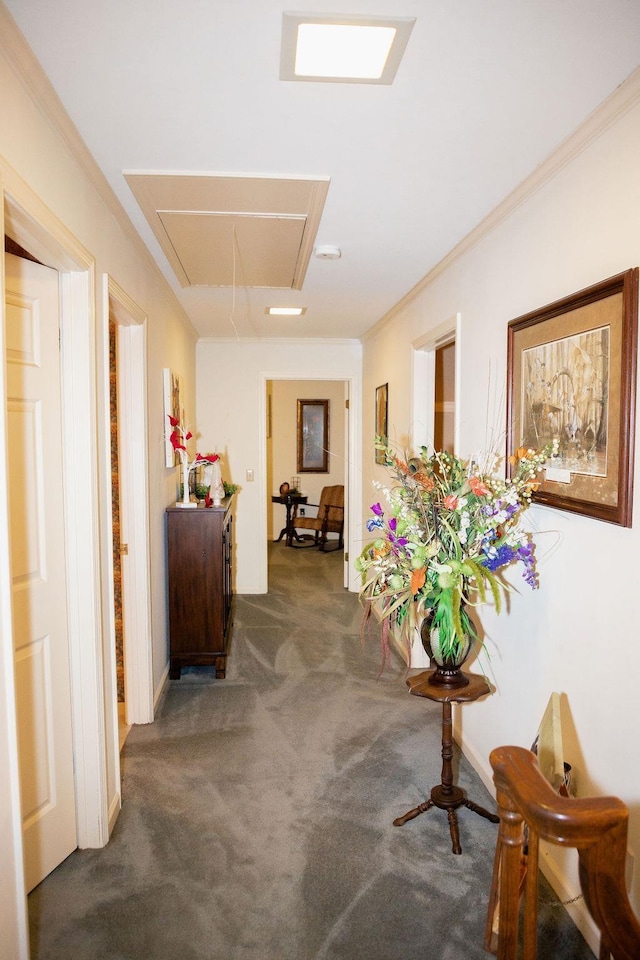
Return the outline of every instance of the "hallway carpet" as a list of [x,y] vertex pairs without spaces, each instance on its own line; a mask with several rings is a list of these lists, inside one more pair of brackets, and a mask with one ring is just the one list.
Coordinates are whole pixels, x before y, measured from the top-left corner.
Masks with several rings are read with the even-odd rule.
[[[359,634],[361,612],[356,597],[342,588],[342,555],[271,545],[269,595],[236,597],[234,633],[226,680],[216,680],[208,668],[187,669],[180,680],[171,682],[154,724],[133,729],[123,750],[123,808],[107,848],[75,852],[29,896],[32,960],[471,960],[488,957],[482,945],[497,827],[464,808],[459,811],[462,856],[453,856],[446,814],[436,809],[397,829],[391,820],[422,800],[440,777],[440,706],[408,695],[401,664],[379,677],[379,649],[374,639],[362,650]],[[540,959],[585,960],[593,956],[561,907],[550,904],[544,911]],[[476,801],[494,810],[493,801],[465,759],[456,757],[457,778]]]

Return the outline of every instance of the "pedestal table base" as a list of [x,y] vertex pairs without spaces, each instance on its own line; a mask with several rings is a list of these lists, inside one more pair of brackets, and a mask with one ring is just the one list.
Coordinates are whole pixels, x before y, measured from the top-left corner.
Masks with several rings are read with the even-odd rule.
[[452,718],[452,703],[472,702],[490,693],[491,689],[484,677],[472,674],[465,674],[470,683],[462,687],[448,687],[442,684],[435,684],[430,682],[435,670],[429,670],[410,678],[407,683],[413,695],[424,697],[442,703],[442,756],[443,760],[441,783],[433,787],[430,793],[431,797],[392,822],[396,826],[401,826],[434,807],[447,811],[452,844],[453,854],[462,854],[459,836],[457,809],[464,806],[493,823],[499,823],[499,817],[469,799],[465,790],[453,784],[452,760],[453,754]]

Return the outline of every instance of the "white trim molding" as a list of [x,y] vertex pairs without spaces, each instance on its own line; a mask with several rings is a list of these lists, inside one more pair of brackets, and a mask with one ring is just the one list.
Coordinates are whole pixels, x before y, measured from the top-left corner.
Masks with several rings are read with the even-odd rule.
[[78,842],[79,847],[101,847],[108,841],[107,778],[105,744],[98,514],[95,341],[95,287],[93,258],[1,156],[0,168],[5,214],[5,233],[47,265],[59,271],[61,294],[61,369],[64,454],[63,458],[69,639],[71,671],[73,731]]
[[152,655],[149,524],[147,379],[146,372],[146,315],[109,275],[104,275],[104,305],[117,322],[118,362],[118,406],[121,542],[127,544],[128,551],[123,557],[123,595],[125,654],[126,721],[128,725],[151,723],[154,717]]

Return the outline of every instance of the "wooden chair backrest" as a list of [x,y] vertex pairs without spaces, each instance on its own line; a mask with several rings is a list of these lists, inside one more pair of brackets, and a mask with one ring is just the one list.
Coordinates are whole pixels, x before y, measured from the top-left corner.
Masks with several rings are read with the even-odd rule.
[[327,512],[329,521],[336,523],[342,523],[344,516],[344,485],[325,486],[321,492],[318,514],[318,518],[322,519]]
[[503,746],[492,751],[490,759],[494,774],[500,823],[484,948],[497,954],[498,960],[515,960],[518,954],[519,906],[521,888],[525,823],[527,827],[527,856],[523,929],[523,960],[536,960],[538,844],[540,838],[562,846],[574,847],[578,849],[580,882],[586,905],[601,933],[600,960],[638,960],[640,956],[640,925],[629,903],[625,881],[628,817],[628,808],[616,797],[577,799],[558,795],[541,773],[536,757],[529,750],[514,746]]

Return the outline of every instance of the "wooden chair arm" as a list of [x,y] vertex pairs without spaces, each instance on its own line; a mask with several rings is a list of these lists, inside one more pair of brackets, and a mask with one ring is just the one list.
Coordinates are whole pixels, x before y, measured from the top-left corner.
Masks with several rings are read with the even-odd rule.
[[323,511],[322,515],[318,514],[318,518],[321,522],[322,527],[322,531],[325,535],[328,532],[327,529],[330,518],[330,511],[340,511],[343,517],[344,512],[344,508],[338,505],[324,504],[323,507]]

